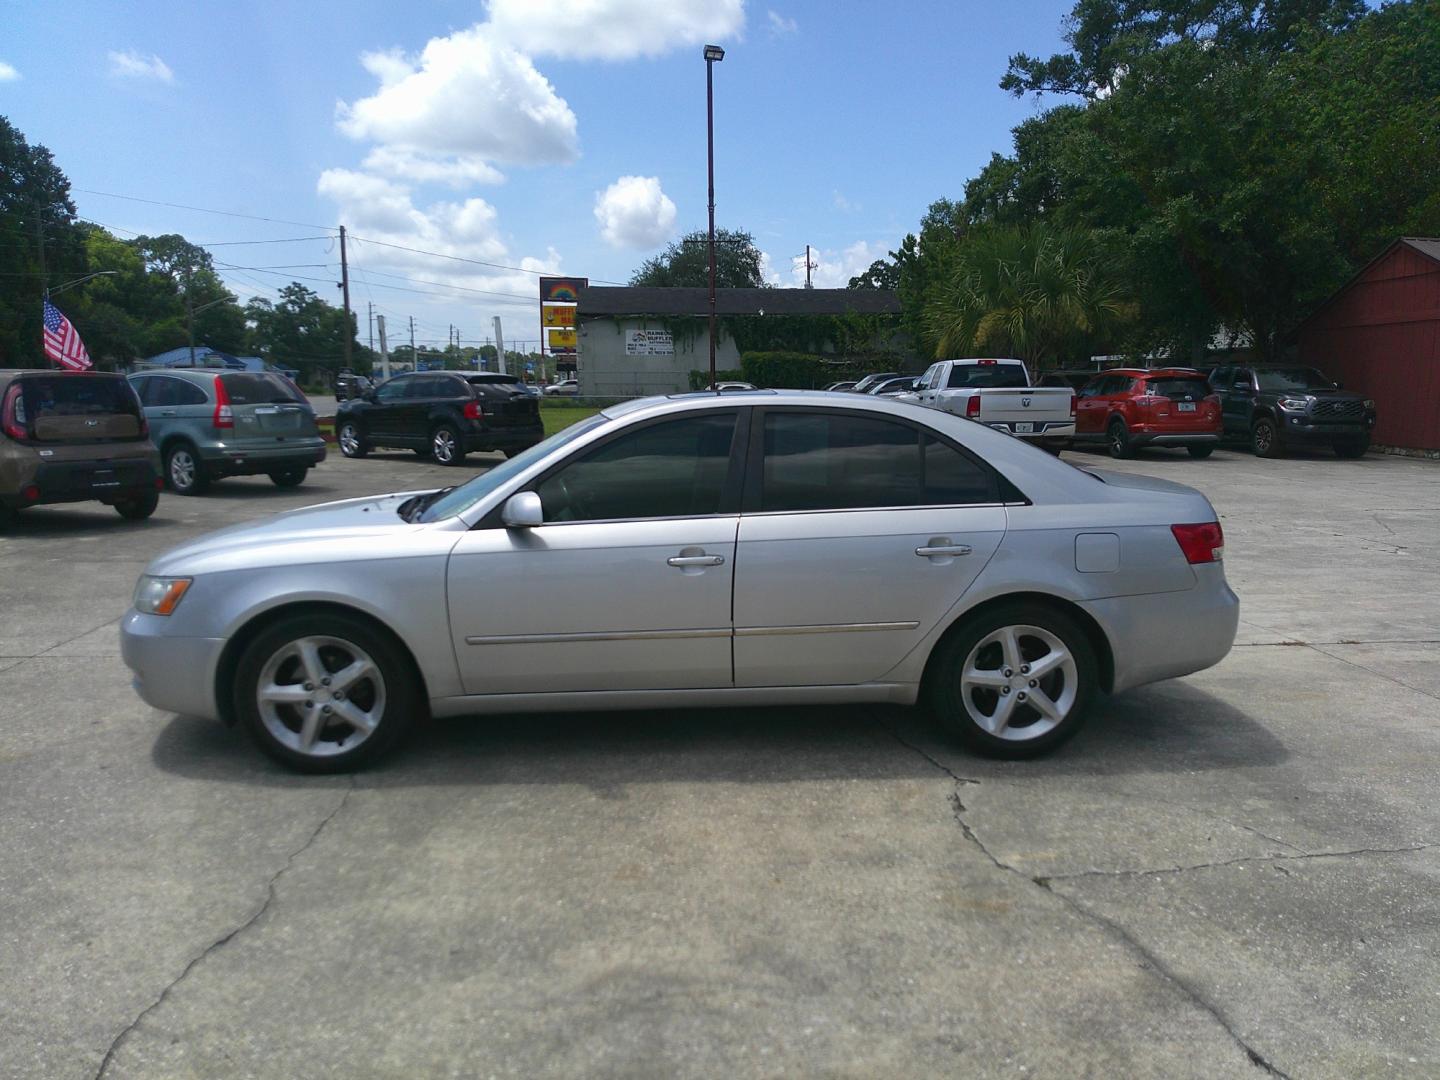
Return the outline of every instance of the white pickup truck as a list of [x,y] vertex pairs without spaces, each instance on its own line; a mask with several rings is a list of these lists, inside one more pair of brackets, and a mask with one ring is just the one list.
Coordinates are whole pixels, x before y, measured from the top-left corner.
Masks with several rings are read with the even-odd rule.
[[1012,359],[958,359],[935,362],[922,376],[917,391],[901,398],[968,418],[1033,442],[1054,453],[1070,447],[1075,433],[1075,394],[1068,387],[1034,387],[1024,362]]

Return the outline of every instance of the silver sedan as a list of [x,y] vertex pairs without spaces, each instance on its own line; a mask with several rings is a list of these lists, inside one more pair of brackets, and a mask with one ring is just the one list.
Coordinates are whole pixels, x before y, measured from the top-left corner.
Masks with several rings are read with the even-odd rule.
[[761,391],[639,400],[605,410],[453,489],[393,494],[324,504],[214,533],[157,557],[142,575],[122,627],[123,654],[141,696],[155,708],[242,724],[267,753],[300,770],[350,769],[392,747],[419,716],[543,710],[850,702],[928,703],[943,726],[976,751],[1013,758],[1040,753],[1074,734],[1097,696],[1204,669],[1227,655],[1238,624],[1238,601],[1223,577],[1223,539],[1215,511],[1202,493],[1164,480],[1075,468],[1019,440],[958,417],[880,398],[842,394]]

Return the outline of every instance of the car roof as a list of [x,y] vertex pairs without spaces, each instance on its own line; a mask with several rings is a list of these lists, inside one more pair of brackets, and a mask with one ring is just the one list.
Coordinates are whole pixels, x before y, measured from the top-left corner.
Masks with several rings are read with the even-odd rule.
[[1144,378],[1149,377],[1168,377],[1180,375],[1198,375],[1202,374],[1198,369],[1186,367],[1167,367],[1163,368],[1115,368],[1095,373],[1100,376],[1115,375],[1124,375]]

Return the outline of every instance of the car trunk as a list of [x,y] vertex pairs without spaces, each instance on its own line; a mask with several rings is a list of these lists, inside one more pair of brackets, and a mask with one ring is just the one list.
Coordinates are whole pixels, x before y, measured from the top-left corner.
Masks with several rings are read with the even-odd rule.
[[1203,433],[1215,430],[1220,422],[1219,406],[1208,384],[1201,377],[1152,377],[1146,381],[1146,395],[1134,401],[1141,420],[1176,433]]
[[226,442],[270,444],[296,439],[319,437],[313,411],[301,393],[290,383],[279,376],[263,372],[229,372],[217,376],[217,400],[222,405],[228,402],[234,423],[234,435]]
[[539,423],[539,400],[528,393],[518,384],[494,383],[472,383],[489,426],[495,428],[520,427],[534,426]]

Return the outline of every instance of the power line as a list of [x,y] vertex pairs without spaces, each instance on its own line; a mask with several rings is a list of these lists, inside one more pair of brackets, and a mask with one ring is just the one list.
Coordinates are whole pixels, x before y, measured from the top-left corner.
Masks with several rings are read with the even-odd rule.
[[100,196],[147,204],[207,213],[223,216],[276,223],[336,232],[336,228],[323,225],[272,218],[255,215],[148,199],[89,189],[71,189],[80,193]]

